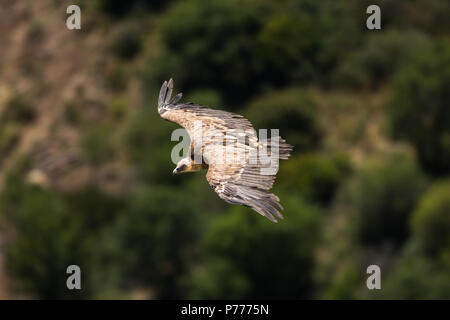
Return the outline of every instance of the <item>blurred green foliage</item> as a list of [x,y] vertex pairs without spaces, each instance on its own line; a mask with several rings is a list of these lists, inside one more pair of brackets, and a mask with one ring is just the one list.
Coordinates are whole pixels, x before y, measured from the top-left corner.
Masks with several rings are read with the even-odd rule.
[[9,122],[23,123],[27,123],[31,121],[35,118],[35,111],[32,106],[30,102],[28,97],[22,94],[16,94],[11,97],[7,103],[6,106],[1,115],[0,122],[2,124]]
[[409,217],[416,204],[417,200],[426,188],[426,179],[414,161],[403,154],[394,154],[370,159],[356,172],[354,177],[349,182],[342,200],[355,211],[352,218],[354,225],[354,231],[358,241],[369,246],[380,246],[388,244],[398,248],[409,236]]
[[115,32],[115,36],[113,41],[111,45],[111,51],[118,57],[122,59],[130,59],[136,56],[136,55],[141,49],[142,44],[140,40],[140,26],[135,23],[128,23],[126,24],[120,24]]
[[[313,284],[308,276],[311,272],[314,261],[314,249],[318,245],[323,221],[319,209],[306,203],[295,196],[284,195],[283,202],[289,223],[281,223],[275,228],[246,208],[240,207],[234,207],[212,221],[206,232],[204,241],[206,253],[206,264],[196,268],[190,282],[192,298],[226,297],[229,293],[235,298],[306,298],[310,296]],[[305,276],[299,277],[292,277],[300,271]],[[232,271],[231,282],[226,280]],[[207,281],[216,276],[217,280]]]
[[[448,13],[450,9],[450,3],[445,0],[437,0],[432,2],[432,3],[426,0],[416,0],[411,2],[384,0],[379,0],[376,4],[382,8],[383,29],[398,28],[405,30],[420,30],[435,35],[442,35],[448,33],[450,30],[450,26],[448,22]],[[372,4],[371,0],[365,0],[361,1],[358,1],[359,8],[359,12],[364,12],[367,7]],[[363,22],[365,22],[366,15],[361,16]]]
[[85,266],[85,257],[83,245],[78,245],[81,227],[79,219],[73,219],[66,206],[57,195],[30,187],[23,187],[26,189],[20,191],[21,195],[19,204],[15,209],[18,213],[12,220],[19,235],[15,241],[15,245],[7,253],[8,268],[13,275],[21,279],[22,290],[37,294],[43,298],[67,297],[71,295],[65,286],[64,282],[60,281],[68,265],[74,263]]
[[123,239],[123,245],[124,259],[127,263],[127,272],[130,276],[129,282],[150,286],[155,290],[157,298],[179,298],[182,293],[177,276],[186,272],[189,266],[194,260],[197,253],[195,248],[198,242],[199,231],[199,213],[193,201],[179,189],[177,193],[171,188],[158,187],[139,190],[131,196],[126,213],[118,223],[119,233]]
[[420,50],[410,59],[403,66],[395,75],[394,90],[390,105],[389,112],[394,137],[407,140],[416,147],[421,162],[426,171],[436,175],[450,173],[450,111],[448,104],[450,93],[448,89],[450,85],[450,44],[443,42],[438,42],[433,47]]
[[[244,114],[247,118],[251,120],[256,130],[261,129],[266,129],[279,128],[281,136],[295,146],[294,152],[300,152],[313,149],[317,146],[320,140],[320,129],[318,124],[317,109],[315,104],[311,97],[304,91],[297,89],[287,89],[289,90],[278,91],[259,97],[250,103]],[[267,135],[268,137],[272,134],[268,131]]]
[[450,185],[448,179],[432,185],[426,193],[422,196],[418,205],[411,218],[411,229],[412,236],[402,255],[398,261],[396,267],[389,276],[386,289],[383,294],[383,298],[408,299],[450,299],[450,275],[448,271],[450,267],[450,244],[448,231],[450,227]]
[[20,141],[20,126],[29,124],[31,122],[36,118],[36,112],[32,105],[29,95],[23,94],[19,94],[15,93],[10,97],[4,107],[4,109],[0,114],[0,163],[4,160],[13,147]]
[[[116,67],[109,71],[105,78],[105,83],[106,87],[113,91],[117,92],[124,91],[127,85],[127,77],[126,70],[124,70],[124,68],[120,66],[116,66]],[[130,53],[116,53],[121,55],[123,54],[127,54],[128,55]]]
[[448,271],[450,264],[439,264],[425,257],[419,253],[413,250],[409,250],[400,258],[394,270],[387,279],[386,286],[382,292],[382,298],[387,299],[450,299],[450,275]]
[[[14,245],[9,247],[6,253],[7,261],[6,268],[14,276],[21,280],[14,284],[17,290],[28,295],[47,299],[64,298],[80,298],[93,295],[105,288],[101,282],[94,283],[93,279],[104,272],[104,265],[97,260],[108,252],[103,248],[100,239],[99,231],[104,227],[105,221],[114,221],[116,213],[124,206],[121,199],[108,196],[96,189],[89,188],[78,193],[62,195],[52,191],[24,183],[22,175],[28,165],[26,161],[20,163],[8,177],[7,186],[3,191],[0,201],[1,218],[5,218],[15,226],[15,234]],[[66,268],[72,264],[79,265],[83,271],[83,292],[67,290],[66,283],[60,279],[66,278]]]
[[450,227],[450,185],[449,181],[445,181],[439,183],[431,188],[422,198],[418,207],[413,214],[412,221],[412,226],[414,234],[426,254],[432,257],[442,257],[442,259],[447,259],[450,263],[450,235],[448,231]]
[[[349,13],[350,8],[332,1],[298,1],[286,0],[276,3],[267,0],[237,1],[194,1],[179,1],[167,15],[162,32],[165,49],[158,61],[158,66],[150,69],[156,79],[161,80],[164,74],[172,74],[186,91],[205,86],[220,89],[226,102],[232,107],[238,106],[239,102],[248,98],[269,87],[284,85],[289,82],[326,81],[328,73],[343,53],[341,41],[350,45],[358,41],[358,33],[354,20],[350,19],[343,22],[338,17]],[[345,32],[352,32],[356,38],[347,37]]]
[[104,125],[100,126],[89,128],[82,139],[81,146],[84,152],[86,158],[90,163],[94,164],[98,164],[106,161],[112,158],[115,150],[112,146],[111,140],[112,128]]
[[160,184],[173,183],[172,172],[176,165],[171,162],[171,153],[172,147],[179,142],[168,143],[171,137],[171,131],[178,126],[161,120],[154,109],[149,107],[138,111],[135,116],[131,119],[123,138],[126,149],[131,161],[133,162],[141,180],[149,181]]
[[342,61],[337,68],[335,75],[335,81],[337,86],[347,86],[359,88],[375,87],[384,83],[388,76],[397,70],[402,61],[410,56],[414,53],[416,48],[425,48],[430,45],[430,40],[426,35],[416,32],[409,32],[394,30],[390,30],[380,33],[370,34],[366,36],[362,49],[349,53]]
[[333,198],[336,191],[339,186],[350,173],[351,167],[348,159],[343,155],[328,155],[317,153],[308,153],[295,158],[283,165],[283,169],[279,174],[279,179],[284,181],[283,186],[291,193],[297,193],[302,197],[312,202],[328,205]]
[[160,10],[166,6],[172,0],[129,0],[125,1],[119,0],[95,0],[95,7],[99,13],[110,15],[112,19],[123,18],[131,14],[133,14],[148,10]]
[[215,106],[219,108],[223,105],[222,98],[219,92],[215,90],[209,89],[210,90],[206,89],[202,90],[201,89],[191,92],[190,95],[185,99],[189,101],[194,101],[198,104],[206,106]]
[[2,127],[0,131],[0,161],[4,159],[5,157],[10,151],[17,143],[20,139],[20,127],[14,124],[7,124]]

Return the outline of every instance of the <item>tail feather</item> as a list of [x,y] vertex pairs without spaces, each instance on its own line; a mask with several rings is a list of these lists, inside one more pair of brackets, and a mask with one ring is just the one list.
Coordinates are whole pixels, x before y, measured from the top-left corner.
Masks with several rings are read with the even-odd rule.
[[268,156],[272,155],[272,151],[274,147],[278,146],[278,158],[284,160],[288,159],[293,149],[293,146],[287,143],[284,139],[279,136],[276,136],[266,140],[262,140],[260,143],[260,148],[266,148]]
[[283,211],[283,208],[279,202],[279,198],[275,195],[269,192],[261,190],[257,188],[245,187],[241,187],[241,191],[245,198],[245,202],[241,203],[251,208],[267,218],[271,221],[275,223],[277,222],[276,218],[281,219],[285,219],[279,211]]

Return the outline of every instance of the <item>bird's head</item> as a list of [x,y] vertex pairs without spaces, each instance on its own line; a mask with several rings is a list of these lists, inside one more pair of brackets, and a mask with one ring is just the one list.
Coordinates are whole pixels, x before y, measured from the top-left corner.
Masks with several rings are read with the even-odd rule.
[[179,161],[176,167],[173,171],[173,175],[181,173],[190,172],[200,171],[202,167],[203,166],[195,164],[193,160],[190,158],[183,158],[183,159]]

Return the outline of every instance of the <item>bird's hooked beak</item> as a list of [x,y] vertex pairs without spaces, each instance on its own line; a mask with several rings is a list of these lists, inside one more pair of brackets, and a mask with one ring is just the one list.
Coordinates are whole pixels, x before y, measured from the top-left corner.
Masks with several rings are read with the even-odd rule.
[[190,167],[189,167],[185,164],[178,164],[176,168],[173,171],[173,175],[189,171]]

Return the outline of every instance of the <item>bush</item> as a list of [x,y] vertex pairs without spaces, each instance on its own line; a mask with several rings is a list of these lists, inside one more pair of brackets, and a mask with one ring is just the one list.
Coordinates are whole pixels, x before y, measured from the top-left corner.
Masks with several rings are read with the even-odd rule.
[[393,272],[387,276],[380,294],[383,299],[404,299],[408,300],[419,299],[450,299],[450,280],[449,265],[444,266],[433,263],[433,261],[415,253],[405,253],[396,264]]
[[122,120],[125,116],[127,111],[126,102],[124,99],[118,98],[114,98],[108,105],[108,111],[111,115],[114,120]]
[[124,23],[119,26],[115,32],[113,40],[111,47],[112,52],[119,58],[125,60],[129,60],[135,57],[141,49],[140,27],[136,24],[132,23]]
[[28,100],[24,95],[15,95],[7,102],[6,107],[3,111],[0,118],[0,124],[4,125],[4,123],[11,122],[17,123],[24,124],[31,122],[36,117],[35,111]]
[[30,24],[25,36],[26,42],[28,46],[34,45],[40,43],[43,38],[45,34],[45,30],[41,22],[37,20],[33,20]]
[[[327,274],[320,275],[325,279],[319,279],[325,282],[323,285],[324,288],[319,299],[334,300],[348,300],[357,298],[358,289],[364,284],[365,280],[361,272],[361,265],[356,257],[347,258],[342,261],[342,255],[339,255],[330,265],[324,268]],[[325,271],[319,270],[323,272]]]
[[172,0],[130,0],[126,1],[118,0],[97,0],[96,5],[97,9],[101,12],[109,15],[113,18],[122,18],[130,14],[130,12],[134,12],[138,13],[144,11],[162,10]]
[[206,106],[209,106],[213,108],[219,108],[223,105],[222,99],[220,93],[214,90],[208,89],[210,90],[207,89],[203,90],[197,90],[192,92],[185,98],[183,100],[187,101]]
[[128,152],[130,158],[138,172],[140,179],[154,183],[158,183],[165,184],[178,182],[181,181],[173,178],[172,172],[176,165],[171,160],[171,152],[172,148],[177,142],[170,143],[171,135],[172,130],[180,127],[175,124],[171,124],[161,119],[152,105],[138,111],[127,126],[123,141]]
[[118,225],[119,231],[123,240],[123,259],[125,267],[125,275],[129,284],[142,286],[153,289],[157,298],[179,298],[182,293],[179,282],[181,277],[186,274],[188,266],[192,263],[196,253],[195,250],[198,237],[198,213],[191,198],[182,191],[171,188],[157,187],[159,188],[146,188],[138,190],[131,196],[128,207]]
[[335,155],[329,156],[317,153],[311,153],[292,158],[282,165],[278,178],[283,187],[287,188],[291,192],[295,192],[306,199],[315,202],[326,205],[332,200],[336,190],[345,177],[350,173],[350,162],[342,155]]
[[[450,5],[448,1],[444,0],[436,0],[431,3],[427,0],[401,1],[380,0],[376,2],[382,10],[382,26],[383,30],[398,28],[402,30],[409,29],[425,31],[431,35],[444,35],[450,30],[450,26],[447,13],[450,9]],[[357,12],[365,12],[366,8],[374,2],[368,0],[357,1]],[[361,15],[362,20],[360,25],[365,25],[365,20],[367,16]]]
[[267,88],[281,86],[293,81],[306,82],[327,79],[337,60],[353,46],[359,32],[354,20],[346,18],[343,23],[339,16],[350,16],[351,5],[340,5],[333,1],[318,2],[307,0],[303,1],[285,0],[279,5],[267,0],[259,1],[227,1],[215,0],[206,2],[200,0],[180,1],[168,13],[162,28],[162,38],[165,48],[158,62],[153,64],[149,72],[153,74],[153,81],[159,82],[169,74],[176,78],[183,91],[208,87],[221,91],[226,104],[237,107],[243,101]]
[[240,272],[232,262],[222,258],[214,257],[205,261],[205,265],[200,265],[196,267],[182,280],[184,284],[189,290],[189,299],[239,299],[239,298],[247,295],[249,290],[249,285],[247,277]]
[[344,190],[344,195],[341,201],[353,211],[355,216],[351,218],[356,237],[362,244],[370,246],[382,246],[388,244],[395,248],[403,244],[409,235],[409,217],[416,204],[417,200],[426,188],[426,179],[413,160],[402,155],[397,154],[384,158],[371,158],[357,171]]
[[18,142],[20,139],[19,127],[16,125],[6,125],[0,129],[0,161],[11,151]]
[[34,120],[36,116],[35,110],[31,105],[27,96],[20,94],[15,94],[7,102],[4,109],[0,114],[0,162],[6,157],[9,152],[13,149],[20,139],[20,130],[22,126],[27,124]]
[[367,36],[366,40],[361,49],[351,53],[342,60],[338,67],[334,76],[336,85],[347,85],[357,87],[375,87],[385,82],[390,75],[397,69],[401,62],[413,54],[416,50],[425,48],[431,44],[429,39],[423,34],[415,32],[401,32],[396,30],[393,30],[381,33],[376,33]]
[[88,130],[93,127],[103,127],[103,129],[107,130],[106,124],[107,125],[113,122],[115,116],[112,109],[101,100],[89,99],[83,97],[75,99],[65,102],[64,107],[63,120],[70,125],[81,127],[79,129]]
[[[25,159],[8,175],[6,186],[2,191],[0,198],[1,219],[13,230],[14,237],[5,244],[6,267],[15,291],[42,299],[90,298],[103,293],[105,288],[115,283],[111,277],[119,262],[115,244],[110,240],[106,245],[103,233],[104,227],[113,222],[117,213],[123,206],[122,200],[104,195],[96,189],[89,188],[79,193],[62,195],[56,192],[25,184],[22,175],[29,165]],[[82,291],[66,289],[66,268],[73,264],[79,265],[82,270]],[[111,256],[116,260],[104,260]]]
[[[255,129],[280,129],[280,135],[290,144],[294,146],[294,152],[299,152],[316,148],[320,138],[320,131],[318,125],[317,113],[316,106],[312,99],[303,91],[298,89],[289,89],[281,91],[276,91],[260,97],[250,103],[249,107],[244,111],[244,115],[251,121]],[[270,136],[270,130],[267,135]]]
[[430,49],[419,52],[412,58],[396,73],[392,97],[389,107],[390,120],[393,134],[395,138],[404,139],[410,142],[416,147],[420,162],[427,171],[436,175],[450,173],[450,108],[448,108],[450,80],[450,44],[438,43]]
[[[321,237],[322,218],[318,209],[302,201],[296,197],[280,195],[281,201],[285,209],[284,213],[286,221],[280,221],[277,226],[248,208],[236,206],[231,208],[226,214],[213,218],[203,241],[206,252],[205,263],[201,264],[190,280],[191,296],[198,298],[227,298],[232,297],[242,299],[269,298],[304,298],[312,296],[312,277],[311,273],[314,265],[314,255],[315,249]],[[223,281],[230,273],[234,275],[230,281]]]
[[[76,297],[81,295],[66,289],[66,268],[73,263],[85,267],[85,260],[82,253],[84,249],[79,237],[81,228],[81,222],[77,216],[72,216],[64,202],[54,194],[34,187],[23,186],[19,182],[8,187],[17,189],[15,191],[9,190],[2,197],[2,209],[15,228],[16,238],[12,244],[6,248],[7,272],[14,277],[15,290],[23,291],[41,298],[48,299]],[[19,197],[18,202],[9,202],[14,199],[5,198],[5,196],[14,194]],[[89,296],[89,288],[84,288],[83,295]]]
[[[167,49],[158,62],[159,68],[156,76],[162,78],[162,73],[174,75],[178,85],[186,91],[204,87],[209,87],[222,90],[225,98],[232,98],[236,101],[242,97],[245,89],[252,89],[248,86],[255,78],[255,74],[258,69],[262,68],[260,58],[254,54],[256,49],[251,40],[256,34],[262,23],[263,12],[266,1],[261,2],[257,5],[233,1],[222,1],[214,0],[207,3],[198,0],[194,1],[179,2],[168,14],[162,31],[163,40]],[[242,61],[242,57],[247,57],[246,61]]]
[[125,90],[127,86],[127,80],[128,76],[125,68],[121,66],[116,66],[106,74],[105,79],[105,86],[112,91],[119,92]]
[[424,253],[432,257],[441,256],[445,254],[450,258],[449,251],[450,253],[450,182],[448,180],[437,184],[429,189],[422,198],[417,209],[414,212],[412,218],[412,228],[414,236],[419,242],[423,248]]
[[64,110],[63,115],[64,121],[71,125],[75,126],[80,124],[82,120],[82,117],[79,109],[79,105],[76,103],[72,101],[68,101],[63,106]]

